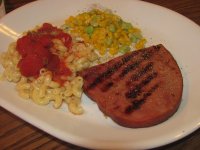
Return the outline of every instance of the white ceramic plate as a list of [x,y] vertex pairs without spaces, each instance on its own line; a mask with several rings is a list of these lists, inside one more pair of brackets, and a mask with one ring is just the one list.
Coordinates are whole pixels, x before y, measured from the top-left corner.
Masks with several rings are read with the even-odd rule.
[[84,95],[82,99],[85,110],[85,114],[81,116],[75,116],[67,112],[66,106],[63,106],[62,109],[56,110],[51,107],[51,105],[45,106],[39,106],[30,101],[23,100],[19,98],[12,83],[4,82],[0,82],[0,105],[11,112],[28,122],[58,138],[71,143],[81,146],[100,149],[104,148],[117,149],[143,149],[157,147],[177,140],[185,136],[199,128],[200,124],[200,92],[198,92],[200,88],[200,62],[199,58],[200,54],[200,27],[188,19],[172,11],[165,8],[141,1],[125,0],[59,0],[55,2],[55,0],[43,0],[32,3],[13,11],[0,20],[0,50],[5,52],[9,43],[15,40],[22,32],[32,28],[36,25],[48,22],[58,25],[64,23],[64,20],[71,15],[75,15],[86,10],[94,3],[113,10],[125,20],[131,22],[136,26],[140,27],[148,40],[148,45],[162,43],[168,48],[176,59],[181,68],[184,79],[184,88],[182,102],[180,107],[175,115],[168,120],[158,125],[147,128],[135,129],[125,128],[117,125],[108,118],[106,119],[93,102]]

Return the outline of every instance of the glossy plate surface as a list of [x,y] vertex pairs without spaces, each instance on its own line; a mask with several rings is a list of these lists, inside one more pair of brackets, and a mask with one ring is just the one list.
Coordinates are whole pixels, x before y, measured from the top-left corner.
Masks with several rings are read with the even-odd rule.
[[82,116],[75,116],[69,113],[65,105],[59,110],[54,109],[51,105],[45,106],[39,106],[30,101],[23,100],[18,96],[13,83],[3,82],[0,83],[0,105],[11,112],[28,122],[56,137],[68,142],[81,146],[100,149],[104,148],[109,149],[145,149],[160,146],[177,140],[189,134],[200,127],[200,123],[200,92],[197,91],[200,89],[200,62],[199,58],[200,54],[200,27],[193,22],[177,13],[162,7],[141,1],[127,0],[60,0],[55,2],[55,0],[44,0],[31,3],[27,5],[15,10],[4,17],[0,21],[0,50],[3,51],[7,50],[8,44],[18,38],[22,32],[33,28],[37,25],[47,22],[53,23],[55,25],[59,25],[63,24],[65,19],[71,15],[75,15],[86,10],[96,4],[114,11],[125,20],[133,23],[134,26],[138,26],[142,31],[148,40],[148,45],[157,44],[162,43],[173,55],[177,61],[181,69],[184,79],[184,86],[182,102],[177,112],[168,120],[158,125],[148,128],[134,129],[126,128],[119,126],[104,116],[93,102],[84,95],[82,99],[85,112]]

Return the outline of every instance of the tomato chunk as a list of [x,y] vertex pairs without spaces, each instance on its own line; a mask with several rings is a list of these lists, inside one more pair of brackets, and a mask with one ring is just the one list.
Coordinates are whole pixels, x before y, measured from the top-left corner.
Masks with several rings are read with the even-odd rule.
[[49,61],[47,65],[47,69],[48,69],[53,72],[56,72],[59,68],[60,60],[58,56],[54,54],[51,54]]
[[18,39],[16,48],[19,53],[22,57],[18,64],[18,66],[22,75],[28,77],[35,77],[39,76],[39,73],[41,68],[45,68],[52,72],[53,78],[53,79],[61,84],[64,82],[63,78],[61,77],[66,77],[72,74],[71,70],[65,65],[63,60],[60,59],[58,55],[52,53],[51,50],[53,47],[53,39],[60,39],[67,48],[70,49],[72,45],[72,39],[70,35],[55,27],[48,23],[44,23],[41,28],[40,28],[36,31],[30,32],[26,35]]
[[34,43],[30,37],[31,36],[26,35],[28,36],[24,36],[18,39],[17,42],[17,47],[16,48],[18,52],[23,56],[21,57],[25,57],[27,54],[32,53],[33,53],[33,51]]
[[39,74],[40,69],[44,66],[44,65],[41,58],[34,54],[28,54],[27,56],[23,58],[19,61],[18,66],[20,69],[21,74],[27,77],[34,76],[40,75]]

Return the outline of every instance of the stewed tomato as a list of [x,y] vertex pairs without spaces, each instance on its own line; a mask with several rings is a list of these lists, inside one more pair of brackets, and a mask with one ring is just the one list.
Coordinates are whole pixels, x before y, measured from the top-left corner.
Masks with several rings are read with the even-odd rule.
[[48,23],[44,23],[41,28],[40,27],[37,31],[33,31],[28,33],[24,36],[18,39],[16,48],[20,55],[21,55],[21,59],[18,64],[18,66],[22,75],[28,77],[37,77],[41,68],[45,68],[52,72],[53,76],[53,80],[54,79],[60,83],[61,83],[62,77],[63,76],[67,76],[71,75],[71,72],[69,68],[65,65],[63,60],[61,60],[59,56],[55,54],[54,55],[51,51],[53,44],[52,40],[54,39],[58,39],[62,41],[64,45],[68,48],[68,50],[71,48],[72,44],[72,39],[70,35],[55,27]]

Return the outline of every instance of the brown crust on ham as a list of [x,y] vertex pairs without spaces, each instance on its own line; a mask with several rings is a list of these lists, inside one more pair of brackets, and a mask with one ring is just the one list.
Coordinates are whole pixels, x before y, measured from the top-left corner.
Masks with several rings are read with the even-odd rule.
[[152,126],[160,123],[166,120],[175,113],[180,105],[183,87],[183,81],[181,72],[175,60],[168,50],[161,44],[159,45],[132,52],[126,54],[113,59],[105,63],[87,69],[79,73],[84,79],[83,89],[87,96],[97,103],[100,110],[118,124],[127,127],[133,127],[135,128]]

